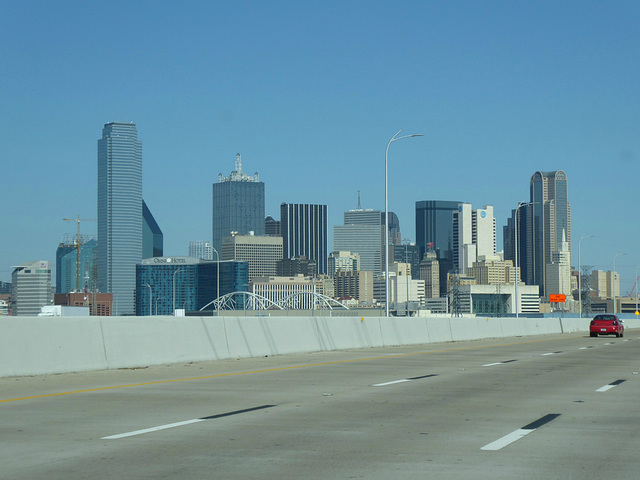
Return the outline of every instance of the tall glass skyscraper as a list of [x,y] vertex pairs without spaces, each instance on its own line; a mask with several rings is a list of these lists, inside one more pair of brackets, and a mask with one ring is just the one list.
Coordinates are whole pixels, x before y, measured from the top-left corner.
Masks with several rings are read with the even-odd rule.
[[281,203],[281,234],[283,238],[283,259],[289,259],[298,258],[303,255],[308,259],[316,261],[317,274],[326,274],[328,258],[327,241],[327,205],[297,204]]
[[219,173],[219,182],[213,184],[212,221],[212,238],[213,246],[218,252],[222,253],[222,238],[231,236],[231,232],[236,232],[241,235],[248,235],[251,231],[255,236],[265,235],[265,190],[264,183],[260,181],[257,173],[251,176],[244,174],[242,170],[242,163],[240,154],[236,155],[235,169],[228,178]]
[[136,125],[132,123],[121,123],[113,122],[105,124],[101,138],[98,142],[98,287],[101,292],[113,293],[113,307],[115,315],[131,315],[135,313],[136,264],[141,263],[143,250],[142,182],[142,143],[138,141]]
[[163,256],[163,234],[151,212],[143,199],[142,205],[143,227],[143,251],[142,258],[160,257]]
[[453,213],[457,211],[462,202],[452,201],[437,201],[416,201],[416,243],[420,250],[421,260],[428,249],[432,249],[436,252],[440,270],[440,293],[442,297],[447,294],[447,274],[452,271],[454,259]]
[[571,224],[570,204],[568,200],[568,185],[566,173],[561,170],[550,172],[535,172],[532,176],[530,182],[530,206],[531,214],[528,237],[518,237],[526,242],[526,253],[527,271],[526,284],[540,285],[540,296],[548,294],[545,290],[546,268],[553,260],[553,254],[561,250],[565,237],[569,247],[569,261],[570,263]]

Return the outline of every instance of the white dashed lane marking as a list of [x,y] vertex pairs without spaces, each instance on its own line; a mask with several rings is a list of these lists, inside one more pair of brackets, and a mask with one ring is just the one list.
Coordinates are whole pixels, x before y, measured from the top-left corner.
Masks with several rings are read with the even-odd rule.
[[619,380],[617,380],[596,390],[596,392],[605,392],[619,385],[626,381],[623,379]]
[[205,421],[229,416],[265,409],[274,407],[277,405],[261,405],[263,406],[254,407],[205,417],[178,422],[153,427],[109,436],[101,437],[104,440],[108,440],[119,439],[158,431],[177,427]]
[[508,434],[493,442],[481,447],[481,450],[495,451],[499,450],[523,437],[560,416],[560,414],[547,414],[539,419],[523,427]]

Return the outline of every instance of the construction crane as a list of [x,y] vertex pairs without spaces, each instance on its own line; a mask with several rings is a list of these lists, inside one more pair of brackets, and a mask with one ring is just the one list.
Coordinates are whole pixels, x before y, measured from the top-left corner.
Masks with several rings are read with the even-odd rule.
[[77,266],[76,279],[76,292],[80,292],[80,263],[81,265],[80,256],[80,251],[82,243],[82,239],[80,231],[80,223],[83,221],[97,221],[94,219],[81,219],[79,214],[76,219],[72,219],[64,218],[63,221],[73,222],[77,222],[77,238],[76,242],[77,256],[77,263],[76,268]]
[[638,282],[638,278],[640,278],[640,277],[636,277],[635,283],[630,291],[627,295],[627,297],[631,297],[634,291],[636,290]]

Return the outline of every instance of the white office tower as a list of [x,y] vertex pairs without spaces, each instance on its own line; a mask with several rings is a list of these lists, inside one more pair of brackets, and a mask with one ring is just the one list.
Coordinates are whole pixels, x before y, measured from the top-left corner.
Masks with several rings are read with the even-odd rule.
[[189,257],[198,258],[206,260],[213,260],[213,248],[210,242],[206,241],[191,241],[189,244]]
[[459,205],[458,210],[453,212],[453,258],[454,268],[461,274],[465,274],[481,256],[485,257],[494,255],[496,251],[496,228],[492,205],[485,206],[481,209],[473,210],[471,204],[464,203]]
[[571,284],[571,277],[570,252],[568,244],[566,240],[566,235],[563,231],[562,241],[559,250],[552,252],[552,262],[547,264],[546,268],[545,295],[547,298],[553,294],[563,294],[568,296],[572,293]]
[[23,263],[18,266],[15,266],[12,275],[12,290],[13,316],[24,316],[31,315],[35,316],[39,314],[43,306],[52,304],[51,275],[50,261],[40,261]]

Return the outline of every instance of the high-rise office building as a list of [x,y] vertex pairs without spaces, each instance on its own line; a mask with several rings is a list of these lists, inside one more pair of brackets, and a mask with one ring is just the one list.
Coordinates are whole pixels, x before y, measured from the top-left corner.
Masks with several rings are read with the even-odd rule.
[[527,264],[527,273],[526,284],[539,285],[541,297],[547,294],[545,287],[547,265],[553,262],[553,253],[561,250],[564,235],[569,248],[569,262],[570,264],[571,231],[570,204],[568,200],[568,186],[567,177],[564,171],[559,170],[551,172],[536,172],[532,175],[530,183],[529,230],[527,237],[518,236],[520,241],[526,242],[525,256],[524,260]]
[[213,260],[213,249],[209,241],[193,241],[189,243],[189,257],[198,258],[206,260]]
[[163,234],[147,205],[143,200],[142,205],[143,227],[143,251],[142,258],[163,257]]
[[420,263],[420,271],[419,278],[425,282],[425,294],[426,298],[440,298],[440,277],[439,262],[435,251],[430,251],[425,254],[423,259]]
[[328,263],[328,272],[330,276],[340,271],[356,271],[360,270],[360,256],[358,253],[354,253],[347,251],[334,251],[329,254]]
[[[526,253],[527,249],[527,243],[531,244],[530,225],[530,221],[532,210],[531,206],[527,204],[523,204],[520,208],[513,209],[510,216],[507,220],[507,224],[503,228],[503,243],[504,259],[513,261],[514,266],[517,264],[516,274],[519,278],[519,281],[525,282],[529,277],[530,270],[528,266]],[[516,261],[516,238],[518,239],[517,244],[517,263]]]
[[135,313],[135,297],[136,264],[141,263],[143,252],[142,178],[142,143],[138,140],[136,125],[132,123],[121,123],[113,122],[105,124],[102,134],[102,138],[98,140],[98,285],[100,292],[113,293],[114,314],[119,315],[130,315]]
[[466,274],[467,270],[482,256],[490,256],[496,253],[496,243],[495,220],[493,213],[493,206],[485,206],[481,209],[473,210],[471,204],[463,203],[452,213],[453,223],[453,268],[461,274]]
[[277,272],[277,264],[283,257],[283,241],[282,237],[257,236],[253,235],[235,235],[223,238],[223,244],[220,256],[222,260],[239,260],[248,262],[248,276],[250,281],[257,277],[262,277],[275,276]]
[[552,253],[552,261],[546,265],[545,280],[546,295],[547,297],[551,294],[563,294],[568,297],[573,291],[571,283],[571,272],[570,255],[568,242],[564,241],[559,245],[559,249]]
[[53,300],[51,285],[51,274],[50,261],[40,261],[23,263],[18,266],[13,267],[12,278],[12,294],[13,316],[35,316],[39,314],[43,306],[52,304]]
[[[393,212],[389,212],[388,233],[389,231],[389,245],[400,245],[402,242],[402,238],[400,228],[398,215]],[[385,212],[381,212],[381,221],[384,226],[385,224]]]
[[61,263],[63,257],[69,253],[75,251],[75,240],[70,237],[72,236],[65,236],[64,240],[59,245],[56,251],[56,272],[55,293],[64,293],[62,284],[63,286]]
[[417,201],[416,206],[416,243],[420,249],[420,254],[423,259],[424,254],[431,249],[436,252],[436,257],[439,263],[440,285],[440,296],[447,296],[447,274],[453,270],[454,252],[453,229],[453,213],[457,211],[461,202],[453,201]]
[[393,258],[395,262],[407,263],[411,265],[411,275],[413,279],[419,279],[419,271],[420,259],[421,261],[418,244],[413,243],[396,244],[392,247],[393,253]]
[[235,169],[228,178],[219,173],[218,183],[214,183],[212,187],[213,196],[212,211],[212,246],[221,253],[222,247],[222,238],[231,236],[233,231],[240,235],[248,235],[252,233],[258,236],[264,235],[265,223],[265,188],[264,183],[260,181],[257,173],[251,176],[245,174],[242,170],[242,163],[240,154],[236,155]]
[[281,236],[281,222],[274,219],[271,215],[267,215],[265,219],[265,235],[272,236]]
[[[385,232],[384,213],[378,210],[358,208],[344,212],[344,225],[334,226],[333,251],[347,251],[360,254],[360,270],[373,272],[377,274],[384,272],[385,253],[384,255],[385,243],[384,236]],[[389,248],[393,252],[392,247]]]
[[288,259],[298,258],[303,256],[316,262],[317,274],[327,274],[328,249],[327,245],[328,241],[327,228],[327,205],[297,204],[281,203],[281,233],[283,240],[283,258]]
[[[96,286],[95,283],[96,279],[97,241],[94,239],[83,241],[80,248],[80,255],[78,258],[78,252],[74,245],[73,249],[60,258],[56,265],[56,278],[59,278],[60,285],[56,285],[56,293],[82,292],[86,290],[90,292],[94,291]],[[80,268],[78,276],[78,260]]]

